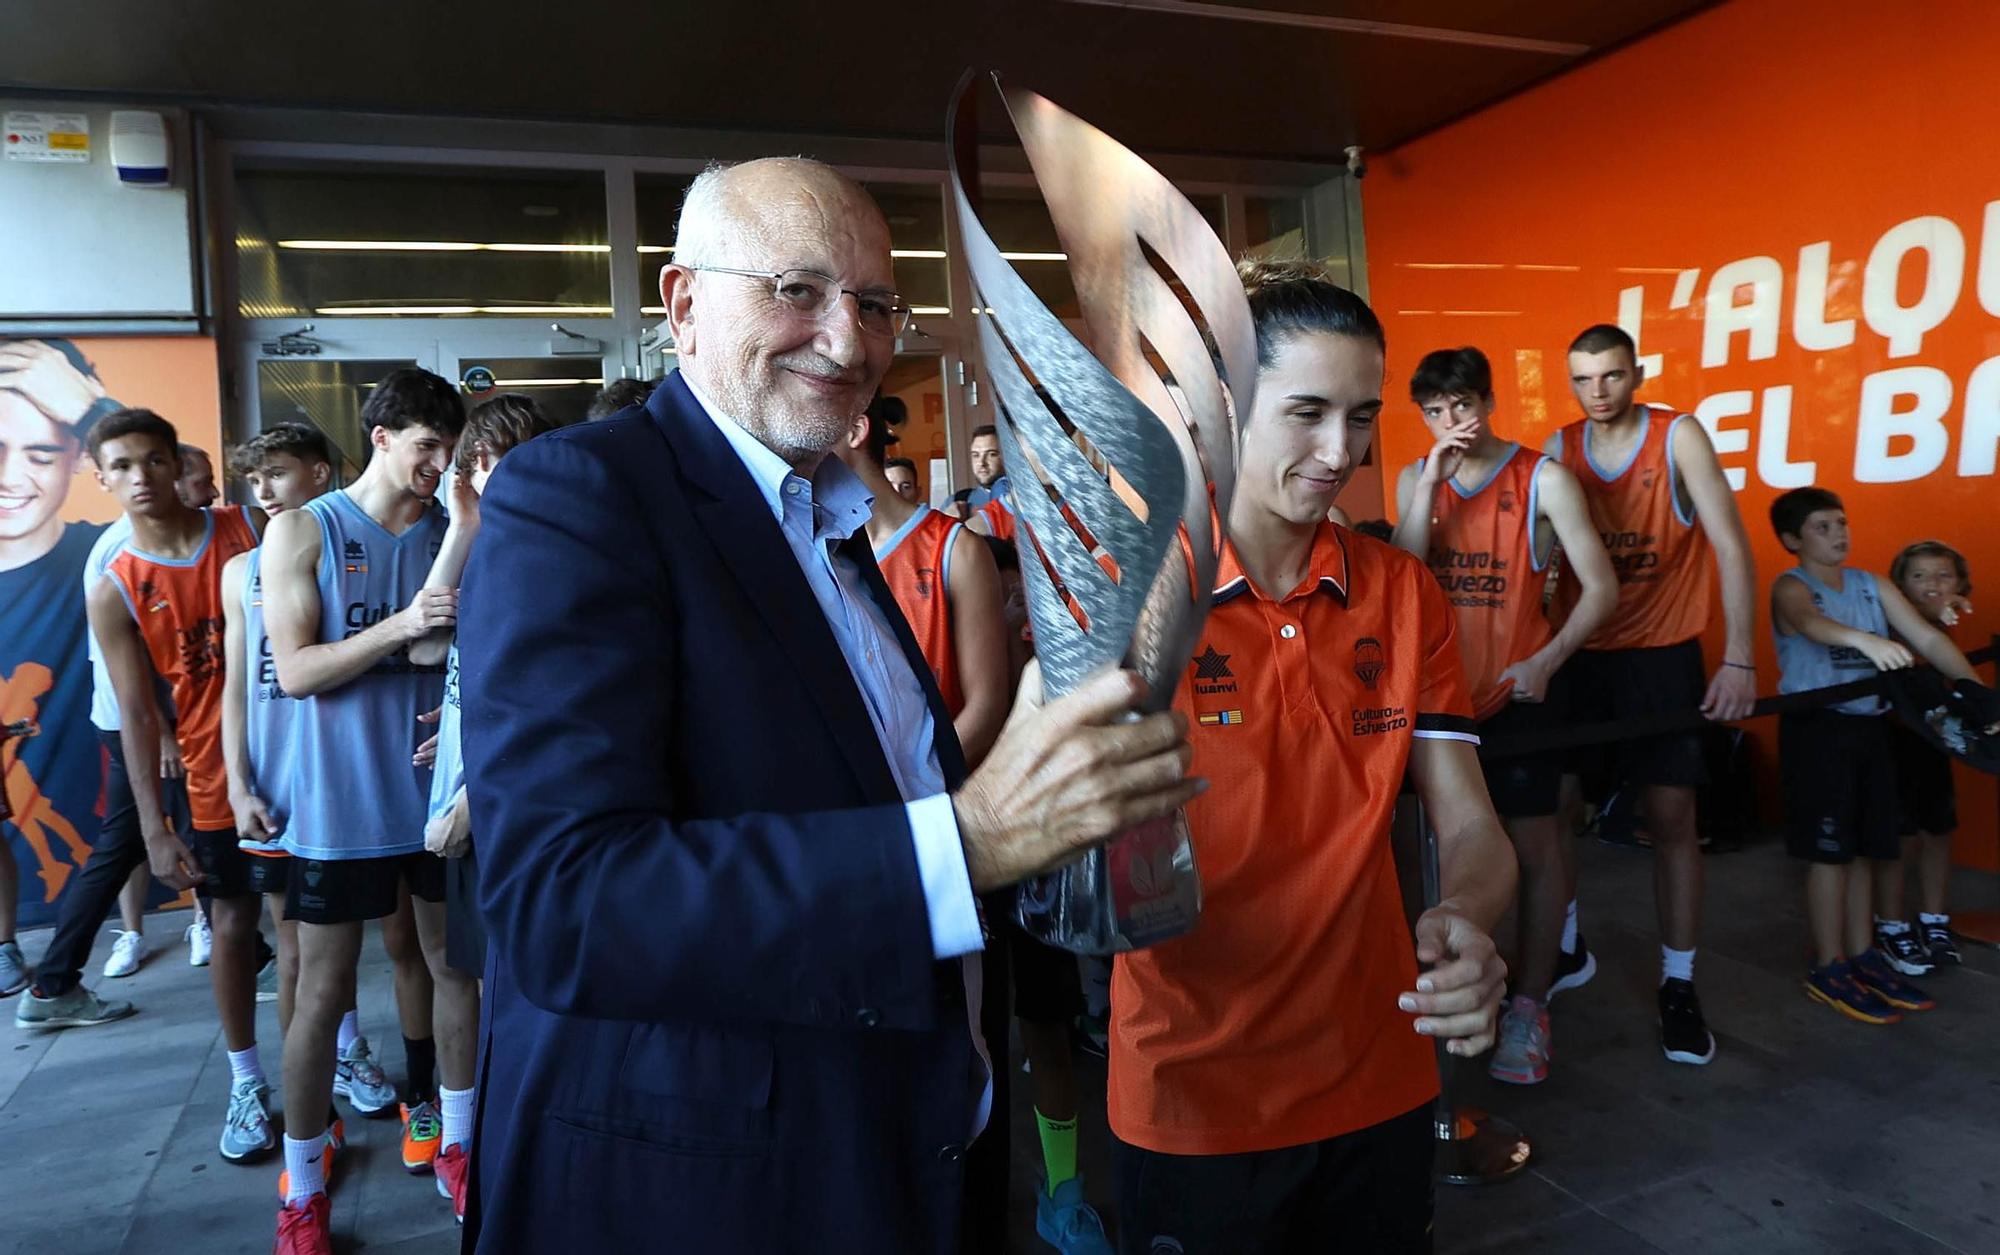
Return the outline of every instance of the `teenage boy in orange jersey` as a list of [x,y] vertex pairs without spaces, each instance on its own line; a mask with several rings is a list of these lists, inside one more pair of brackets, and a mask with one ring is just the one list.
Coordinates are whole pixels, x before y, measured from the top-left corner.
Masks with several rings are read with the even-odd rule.
[[[1475,730],[1449,602],[1420,560],[1326,520],[1327,510],[1370,444],[1383,396],[1382,328],[1365,303],[1306,262],[1245,265],[1260,364],[1254,402],[1243,418],[1229,528],[1210,614],[1174,700],[1191,724],[1194,767],[1212,786],[1185,808],[1203,888],[1202,918],[1193,933],[1115,958],[1108,1100],[1123,1250],[1129,1253],[1342,1250],[1398,1255],[1431,1250],[1433,1101],[1439,1091],[1434,1041],[1467,1058],[1491,1043],[1504,970],[1488,933],[1515,894],[1514,857],[1480,779]],[[1391,852],[1390,818],[1406,768],[1438,839],[1442,899],[1419,919],[1413,948]]]
[[[1558,678],[1563,665],[1613,610],[1618,596],[1615,577],[1574,475],[1549,457],[1493,433],[1491,366],[1477,347],[1436,350],[1420,361],[1409,389],[1436,444],[1429,456],[1405,468],[1398,482],[1396,545],[1426,560],[1452,603],[1481,740],[1480,758],[1489,793],[1515,847],[1520,869],[1519,928],[1510,991],[1490,1072],[1505,1083],[1532,1084],[1546,1079],[1549,1054],[1548,996],[1554,975],[1568,892],[1559,845],[1560,755],[1548,752],[1491,759],[1487,751],[1497,739],[1544,731],[1564,720],[1566,705]],[[1557,544],[1582,585],[1582,596],[1560,631],[1551,625],[1543,609],[1544,579]]]
[[[169,422],[149,410],[129,409],[107,417],[90,433],[89,446],[101,485],[115,496],[132,523],[132,537],[88,595],[86,607],[122,712],[121,737],[152,875],[178,890],[193,887],[208,904],[212,932],[211,983],[229,1052],[232,1086],[219,1152],[235,1163],[276,1146],[266,1106],[269,1090],[255,1043],[256,937],[261,895],[282,895],[287,871],[282,863],[252,858],[238,849],[223,757],[221,721],[226,660],[223,648],[222,571],[232,557],[256,548],[264,518],[260,510],[190,508],[175,491],[182,473],[177,432]],[[160,719],[153,695],[160,679],[169,684],[186,776],[192,826],[185,843],[165,822],[159,788]]]
[[[1580,333],[1567,354],[1571,386],[1585,416],[1551,435],[1544,449],[1577,476],[1620,583],[1617,607],[1570,662],[1571,719],[1583,723],[1647,717],[1696,709],[1721,723],[1748,716],[1757,688],[1752,645],[1756,593],[1754,565],[1740,515],[1705,428],[1690,416],[1633,400],[1643,377],[1631,336],[1615,326],[1597,325]],[[1662,977],[1658,997],[1663,1053],[1671,1061],[1702,1066],[1716,1052],[1693,983],[1703,875],[1697,829],[1696,790],[1705,778],[1700,735],[1689,732],[1624,741],[1608,748],[1612,778],[1637,789],[1654,843],[1656,908],[1662,937]],[[1711,556],[1720,575],[1727,642],[1721,662],[1707,678],[1699,638],[1712,618]],[[1555,989],[1581,984],[1595,966],[1574,930],[1573,913],[1566,929]],[[1577,612],[1581,583],[1566,566],[1557,587],[1556,620]],[[1574,853],[1563,843],[1574,882]]]

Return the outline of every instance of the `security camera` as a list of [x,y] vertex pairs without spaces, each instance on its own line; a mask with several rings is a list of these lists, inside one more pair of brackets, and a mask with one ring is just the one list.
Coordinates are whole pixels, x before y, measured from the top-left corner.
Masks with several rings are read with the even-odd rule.
[[1350,145],[1344,149],[1346,157],[1346,168],[1349,174],[1357,180],[1365,177],[1367,167],[1363,155],[1363,147],[1359,145]]

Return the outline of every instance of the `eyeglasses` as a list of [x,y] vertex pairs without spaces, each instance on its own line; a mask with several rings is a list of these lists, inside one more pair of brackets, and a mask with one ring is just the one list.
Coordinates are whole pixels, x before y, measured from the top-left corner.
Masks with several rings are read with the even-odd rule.
[[869,334],[887,337],[899,336],[908,326],[913,313],[909,304],[896,292],[883,289],[854,290],[842,288],[834,278],[811,270],[799,269],[771,272],[715,266],[689,265],[685,269],[766,280],[770,283],[773,300],[799,315],[817,320],[831,312],[844,294],[855,298],[860,328]]

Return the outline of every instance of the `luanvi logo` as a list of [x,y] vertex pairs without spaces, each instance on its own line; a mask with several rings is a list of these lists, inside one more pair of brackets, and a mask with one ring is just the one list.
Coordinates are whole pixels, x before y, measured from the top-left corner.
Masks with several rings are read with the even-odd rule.
[[1237,685],[1228,664],[1231,655],[1220,653],[1210,644],[1204,652],[1192,659],[1195,667],[1194,692],[1200,695],[1213,695],[1237,692]]
[[358,561],[366,558],[365,547],[358,541],[351,539],[345,542],[344,551],[344,559],[348,561]]

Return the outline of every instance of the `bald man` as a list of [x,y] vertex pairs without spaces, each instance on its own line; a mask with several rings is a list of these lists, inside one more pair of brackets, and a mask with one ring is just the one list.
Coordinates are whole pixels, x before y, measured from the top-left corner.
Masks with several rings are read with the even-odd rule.
[[490,944],[485,1045],[466,1248],[482,1253],[681,1249],[747,1255],[804,1251],[943,1252],[957,1250],[965,1152],[991,1115],[988,1053],[975,1033],[981,992],[965,961],[985,944],[974,895],[1012,884],[1193,796],[1183,720],[1168,714],[1125,722],[1142,695],[1137,676],[1112,671],[1048,706],[1018,705],[978,770],[967,778],[950,717],[869,549],[869,492],[830,452],[876,392],[910,312],[893,287],[887,224],[860,186],[818,163],[777,158],[703,172],[689,190],[660,291],[680,363],[641,409],[545,435],[509,453],[481,497],[482,537],[464,577],[459,630],[463,743]]

